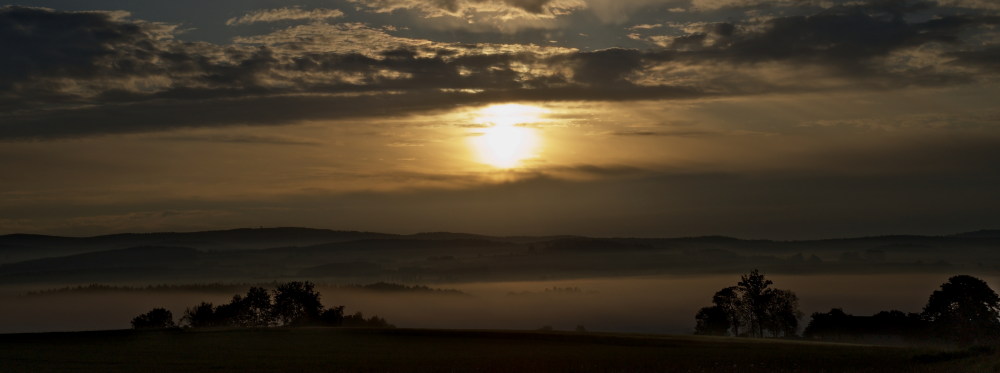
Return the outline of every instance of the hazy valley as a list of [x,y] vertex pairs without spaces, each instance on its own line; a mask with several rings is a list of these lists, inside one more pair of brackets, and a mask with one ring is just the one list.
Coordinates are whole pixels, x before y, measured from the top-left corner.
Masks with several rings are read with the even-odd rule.
[[[653,333],[691,333],[697,309],[709,303],[713,292],[736,281],[741,273],[758,267],[780,286],[797,292],[806,315],[839,306],[861,315],[891,308],[918,312],[932,290],[951,274],[973,274],[995,284],[1000,277],[1000,231],[983,231],[945,236],[891,236],[805,241],[744,240],[722,237],[662,238],[498,237],[453,233],[428,233],[405,235],[292,228],[269,228],[185,233],[123,234],[81,238],[23,235],[0,236],[0,293],[6,306],[0,309],[0,332],[124,329],[131,316],[153,307],[165,307],[179,313],[199,301],[221,303],[250,286],[290,280],[316,281],[327,305],[345,305],[349,312],[359,310],[385,317],[400,327],[534,329],[546,326],[568,331],[581,324],[590,330]],[[427,286],[419,288],[362,286],[383,283]]]

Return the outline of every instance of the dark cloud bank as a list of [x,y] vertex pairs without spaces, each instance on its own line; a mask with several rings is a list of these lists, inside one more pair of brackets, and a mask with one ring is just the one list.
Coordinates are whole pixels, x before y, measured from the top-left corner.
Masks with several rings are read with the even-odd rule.
[[[174,38],[176,26],[130,19],[124,14],[105,12],[71,12],[12,6],[0,8],[0,90],[0,139],[43,139],[240,124],[282,124],[296,121],[407,114],[414,111],[445,110],[460,105],[508,101],[683,99],[782,92],[854,89],[882,89],[963,84],[993,80],[1000,66],[995,41],[980,37],[1000,22],[1000,17],[983,12],[940,7],[927,2],[877,1],[860,5],[836,6],[813,15],[780,17],[756,23],[750,21],[709,24],[685,35],[670,37],[659,48],[584,51],[511,45],[501,50],[485,45],[450,44],[399,38],[363,25],[340,29],[346,39],[362,33],[383,39],[382,48],[365,53],[334,47],[322,48],[319,41],[302,38],[290,41],[264,38],[227,45],[183,42]],[[512,2],[532,12],[534,2]]]

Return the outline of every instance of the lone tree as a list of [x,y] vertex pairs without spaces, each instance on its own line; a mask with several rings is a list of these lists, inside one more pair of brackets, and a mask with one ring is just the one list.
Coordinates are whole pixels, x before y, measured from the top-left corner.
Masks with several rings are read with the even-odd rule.
[[131,322],[133,329],[162,329],[175,327],[172,312],[163,308],[155,308],[148,312],[135,317]]
[[991,338],[995,338],[1000,331],[1000,297],[982,280],[972,276],[964,275],[959,275],[949,278],[947,282],[941,285],[941,289],[933,292],[921,315],[924,319],[930,323],[932,331],[938,336],[966,343],[972,343]]
[[743,275],[736,286],[725,288],[717,292],[713,297],[714,306],[701,308],[696,316],[696,334],[713,335],[726,335],[760,337],[767,335],[774,337],[788,337],[797,335],[798,323],[803,314],[798,309],[798,298],[793,292],[769,287],[773,282],[765,278],[756,268],[751,273]]

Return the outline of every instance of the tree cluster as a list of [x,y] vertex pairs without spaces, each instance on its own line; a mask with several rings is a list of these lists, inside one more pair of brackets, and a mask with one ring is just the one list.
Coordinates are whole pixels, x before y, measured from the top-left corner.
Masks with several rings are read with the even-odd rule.
[[909,338],[919,338],[925,336],[928,328],[926,321],[917,313],[906,313],[896,310],[882,311],[870,316],[857,316],[849,314],[840,308],[835,308],[826,313],[813,312],[810,322],[803,332],[804,338],[844,341],[860,341],[866,339]]
[[135,317],[131,322],[134,329],[150,329],[171,328],[175,327],[172,312],[163,308],[155,308],[144,314]]
[[763,337],[791,337],[796,336],[802,314],[798,309],[798,298],[793,292],[769,287],[774,284],[756,269],[750,273],[743,275],[737,285],[720,290],[713,297],[714,306],[701,308],[696,316],[696,334],[709,335]]
[[[245,295],[235,294],[229,303],[219,305],[203,302],[186,310],[181,318],[181,325],[192,328],[215,327],[228,327],[259,328],[277,326],[339,326],[362,327],[393,327],[385,319],[375,316],[366,319],[361,312],[344,316],[344,306],[325,308],[320,300],[320,293],[315,291],[313,282],[297,282],[279,283],[272,292],[260,287],[251,287]],[[158,308],[132,319],[132,324],[135,329],[166,328],[175,327],[171,312],[162,308]]]
[[833,340],[853,340],[890,337],[909,339],[922,339],[933,338],[953,341],[964,344],[971,344],[995,341],[1000,335],[1000,298],[983,280],[967,275],[960,275],[949,278],[947,282],[941,285],[941,289],[933,292],[922,312],[905,314],[900,311],[883,311],[871,316],[854,316],[836,308],[826,313],[813,313],[811,321],[804,332],[804,336],[810,338]]

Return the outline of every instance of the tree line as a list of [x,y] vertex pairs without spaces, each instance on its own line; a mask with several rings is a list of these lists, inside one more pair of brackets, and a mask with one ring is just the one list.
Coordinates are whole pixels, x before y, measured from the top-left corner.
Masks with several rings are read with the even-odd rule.
[[[251,287],[245,295],[235,294],[229,303],[217,305],[205,302],[186,309],[180,320],[180,326],[193,328],[220,327],[262,328],[280,326],[332,326],[355,327],[394,327],[384,319],[377,316],[367,318],[360,312],[349,315],[344,315],[344,306],[325,308],[320,300],[320,293],[316,291],[313,282],[294,282],[277,284],[275,290],[269,291],[261,287]],[[177,327],[172,312],[164,308],[155,308],[150,311],[135,317],[131,322],[133,329],[145,329],[172,328]]]
[[[856,316],[848,314],[838,307],[824,313],[814,312],[802,336],[809,339],[836,340],[856,340],[878,338],[925,339],[938,339],[968,344],[994,342],[1000,337],[1000,297],[982,280],[966,274],[952,277],[930,296],[927,304],[920,313],[906,313],[896,310],[882,311],[870,316]],[[696,315],[695,333],[703,335],[798,338],[799,321],[803,315],[798,309],[798,298],[792,291],[771,288],[772,282],[756,269],[742,276],[737,285],[717,291],[712,299],[713,305],[701,308]]]

